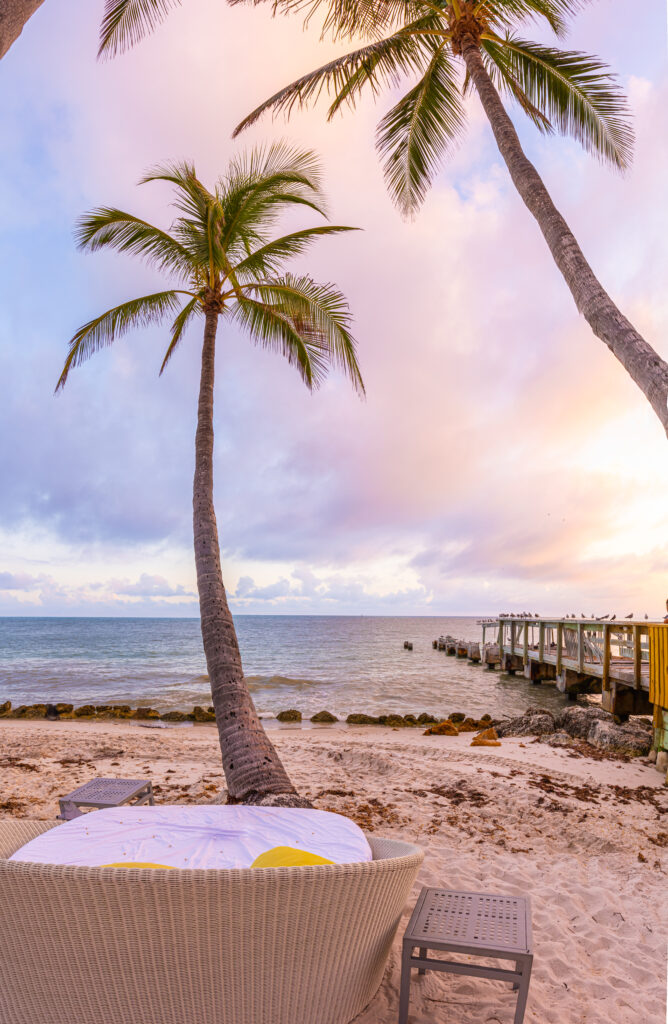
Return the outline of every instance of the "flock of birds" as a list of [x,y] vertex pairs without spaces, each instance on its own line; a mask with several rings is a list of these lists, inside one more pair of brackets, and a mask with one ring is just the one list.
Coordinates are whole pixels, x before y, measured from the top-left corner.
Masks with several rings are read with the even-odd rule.
[[[574,613],[561,617],[564,619],[577,619],[601,622],[606,620],[613,621],[617,620],[617,615],[609,613],[605,615],[599,616],[592,615],[588,616],[583,613],[578,616]],[[523,620],[536,618],[541,619],[540,613],[501,613],[499,617],[505,619],[511,618]],[[499,620],[494,618],[480,620],[485,623],[492,623]],[[628,620],[634,619],[634,613],[633,612],[623,617]],[[644,619],[649,621],[649,616],[645,612]]]

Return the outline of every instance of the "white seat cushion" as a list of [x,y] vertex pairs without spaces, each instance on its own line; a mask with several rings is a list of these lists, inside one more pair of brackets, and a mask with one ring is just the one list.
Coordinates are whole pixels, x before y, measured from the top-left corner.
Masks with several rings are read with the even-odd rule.
[[93,811],[54,827],[29,842],[12,855],[11,860],[82,866],[96,866],[144,863],[175,868],[249,868],[260,854],[277,847],[288,847],[313,854],[335,863],[368,861],[372,859],[370,847],[362,831],[353,821],[338,814],[319,810],[244,806],[158,805],[135,807],[130,806]]

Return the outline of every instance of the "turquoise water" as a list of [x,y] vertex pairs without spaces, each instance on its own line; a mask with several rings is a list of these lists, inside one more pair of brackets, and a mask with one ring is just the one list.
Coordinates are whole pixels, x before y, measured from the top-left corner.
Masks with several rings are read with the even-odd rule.
[[[235,618],[246,676],[258,710],[267,716],[295,706],[306,716],[325,708],[342,717],[351,712],[446,713],[459,710],[476,715],[488,712],[495,717],[520,712],[530,705],[555,709],[565,702],[553,686],[532,686],[523,679],[489,672],[433,650],[431,641],[443,633],[478,640],[481,632],[474,618],[303,616],[239,616]],[[66,701],[76,703],[145,703],[162,710],[209,703],[210,697],[198,619],[148,618],[40,618],[0,618],[0,701],[11,700],[13,704]],[[404,639],[414,642],[413,652],[403,650]]]

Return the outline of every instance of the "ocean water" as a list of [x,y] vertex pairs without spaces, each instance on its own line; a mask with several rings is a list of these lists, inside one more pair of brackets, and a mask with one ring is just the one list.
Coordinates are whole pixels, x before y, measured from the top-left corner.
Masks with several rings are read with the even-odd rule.
[[[554,686],[533,686],[522,678],[490,672],[432,649],[432,640],[442,634],[478,640],[481,632],[474,618],[302,616],[239,616],[235,618],[246,677],[259,713],[269,717],[287,708],[298,708],[306,717],[325,708],[342,718],[352,712],[446,714],[454,710],[477,716],[487,712],[494,717],[519,713],[531,705],[555,710],[566,702]],[[0,618],[0,703],[8,699],[14,704],[47,702],[147,704],[160,710],[183,709],[211,703],[198,619],[148,618],[7,618]],[[403,650],[404,639],[414,642],[413,652]]]

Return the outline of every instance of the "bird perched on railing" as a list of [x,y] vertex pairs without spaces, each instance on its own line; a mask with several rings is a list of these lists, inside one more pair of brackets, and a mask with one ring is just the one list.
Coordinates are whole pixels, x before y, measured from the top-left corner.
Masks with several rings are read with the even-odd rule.
[[633,612],[625,616],[626,619],[632,619],[634,618],[634,614]]
[[617,619],[616,614],[614,614],[610,617],[610,621],[613,621]]

